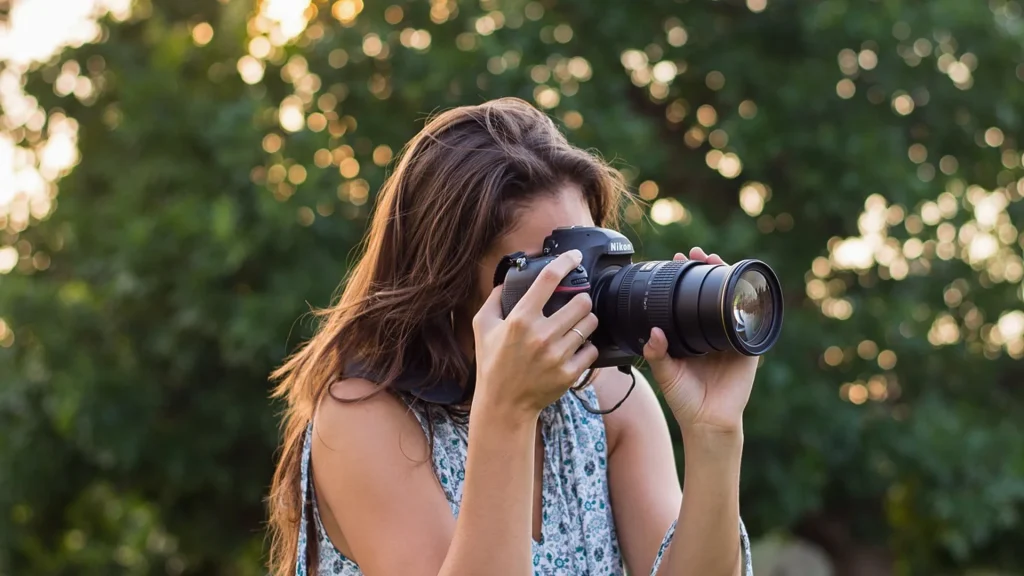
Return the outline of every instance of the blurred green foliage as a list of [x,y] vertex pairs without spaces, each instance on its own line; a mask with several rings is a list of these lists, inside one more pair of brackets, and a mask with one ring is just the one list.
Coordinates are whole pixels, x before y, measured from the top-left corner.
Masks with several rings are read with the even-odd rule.
[[[784,338],[764,362],[747,414],[741,508],[753,534],[788,530],[821,544],[844,574],[943,574],[979,568],[1024,572],[1024,405],[1024,328],[1020,228],[1024,223],[1020,139],[1024,134],[1024,22],[1018,1],[892,0],[612,1],[608,0],[323,2],[276,0],[261,6],[242,0],[142,0],[127,21],[103,20],[103,41],[64,52],[28,75],[26,89],[47,112],[76,119],[82,162],[62,180],[54,211],[26,227],[5,216],[0,221],[0,245],[18,249],[18,263],[0,286],[0,574],[258,574],[262,572],[264,503],[273,463],[278,406],[269,404],[267,374],[311,329],[297,319],[312,306],[327,306],[352,257],[388,162],[431,111],[512,94],[536,102],[562,123],[571,141],[612,158],[651,205],[650,214],[627,213],[645,259],[698,244],[731,260],[756,256],[774,265],[787,291]],[[54,86],[71,59],[96,89],[78,97]],[[277,24],[256,14],[284,15],[298,4],[298,20]],[[33,135],[8,128],[18,142]]]

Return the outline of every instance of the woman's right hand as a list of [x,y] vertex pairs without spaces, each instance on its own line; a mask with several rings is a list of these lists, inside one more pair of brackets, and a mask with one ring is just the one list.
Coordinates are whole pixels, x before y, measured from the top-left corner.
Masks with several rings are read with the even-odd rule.
[[477,377],[473,407],[499,411],[515,418],[536,418],[540,411],[560,398],[598,357],[598,350],[588,339],[598,325],[597,317],[592,312],[592,301],[589,293],[581,293],[548,318],[541,311],[563,278],[581,263],[582,255],[577,249],[562,254],[545,267],[523,297],[506,318],[502,318],[500,301],[502,286],[496,287],[473,320]]

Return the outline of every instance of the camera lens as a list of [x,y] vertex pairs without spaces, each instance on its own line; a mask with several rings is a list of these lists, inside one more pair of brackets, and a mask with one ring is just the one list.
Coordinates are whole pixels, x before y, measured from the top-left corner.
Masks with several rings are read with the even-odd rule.
[[767,279],[760,272],[753,270],[748,270],[741,275],[736,284],[731,301],[731,316],[733,327],[738,337],[748,344],[756,344],[763,336],[772,319],[773,307]]
[[660,261],[640,262],[610,271],[596,283],[595,306],[603,332],[611,337],[620,348],[640,355],[653,327],[661,328],[667,336],[670,356],[677,357],[699,355],[714,351],[734,350],[752,357],[767,352],[777,340],[781,329],[783,310],[780,284],[771,268],[758,260],[745,260],[733,265],[713,265],[695,261]]

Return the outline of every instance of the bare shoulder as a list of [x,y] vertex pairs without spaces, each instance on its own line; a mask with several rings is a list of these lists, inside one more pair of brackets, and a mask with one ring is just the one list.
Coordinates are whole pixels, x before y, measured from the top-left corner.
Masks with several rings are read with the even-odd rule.
[[[418,575],[435,574],[440,569],[454,529],[454,520],[446,498],[434,474],[427,438],[416,417],[400,399],[365,380],[350,379],[332,385],[331,394],[322,401],[314,418],[312,449],[312,473],[320,514],[329,537],[341,552],[358,563],[365,573]],[[394,542],[402,542],[400,549],[395,549]]]
[[[636,386],[619,408],[603,417],[607,434],[610,454],[620,443],[623,438],[639,427],[651,426],[667,428],[667,423],[654,390],[650,383],[640,371],[635,368],[630,368],[636,379]],[[632,377],[612,368],[607,368],[599,371],[594,378],[593,384],[601,409],[607,409],[620,402],[630,387]]]
[[391,393],[364,379],[354,378],[334,383],[318,408],[314,420],[313,459],[325,450],[346,453],[383,449],[390,451],[399,449],[413,461],[422,462],[428,455],[426,438],[418,421],[406,405]]

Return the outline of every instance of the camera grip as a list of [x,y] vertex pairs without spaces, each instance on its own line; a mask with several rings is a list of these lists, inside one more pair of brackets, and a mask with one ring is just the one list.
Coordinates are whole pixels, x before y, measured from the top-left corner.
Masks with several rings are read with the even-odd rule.
[[[568,304],[571,299],[578,294],[586,291],[586,288],[581,290],[574,290],[556,291],[547,302],[543,308],[543,312],[546,317],[549,317],[565,305]],[[558,288],[562,288],[561,284]]]
[[528,286],[522,287],[513,287],[506,284],[502,287],[501,299],[502,317],[507,318],[516,304],[520,301],[525,294]]
[[[542,269],[553,260],[556,256],[550,256],[522,263],[518,266],[511,267],[507,270],[502,289],[501,300],[502,313],[503,317],[507,317],[533,284]],[[578,266],[563,278],[543,308],[544,315],[549,316],[566,304],[575,296],[580,293],[589,291],[591,287],[587,273],[583,266]]]

